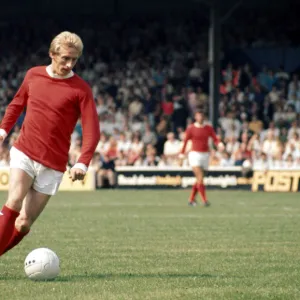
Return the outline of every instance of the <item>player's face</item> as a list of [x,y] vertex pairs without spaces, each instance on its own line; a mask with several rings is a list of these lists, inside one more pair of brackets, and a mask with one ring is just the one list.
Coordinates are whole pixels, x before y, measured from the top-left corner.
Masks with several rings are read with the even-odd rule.
[[71,69],[72,70],[76,63],[78,59],[79,55],[77,50],[71,47],[61,47],[59,53],[52,54],[51,52],[50,56],[52,59],[52,64],[53,72],[58,75],[61,76],[65,76],[70,73]]
[[204,121],[204,115],[202,113],[198,112],[195,114],[195,121],[198,123],[202,124]]

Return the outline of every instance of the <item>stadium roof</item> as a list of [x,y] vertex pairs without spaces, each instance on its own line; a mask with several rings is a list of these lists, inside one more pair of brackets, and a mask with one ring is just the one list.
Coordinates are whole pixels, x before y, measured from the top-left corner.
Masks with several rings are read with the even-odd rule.
[[24,13],[30,14],[41,13],[52,13],[57,14],[64,13],[80,14],[85,13],[102,15],[103,14],[115,14],[116,12],[120,15],[127,15],[139,13],[142,14],[182,12],[183,11],[202,11],[203,13],[207,12],[208,7],[215,1],[218,1],[223,14],[236,7],[269,9],[267,10],[282,9],[282,8],[292,6],[293,3],[297,3],[297,0],[280,0],[272,1],[271,5],[269,0],[171,0],[99,0],[45,0],[41,1],[31,0],[10,0],[1,3],[1,10],[0,15]]

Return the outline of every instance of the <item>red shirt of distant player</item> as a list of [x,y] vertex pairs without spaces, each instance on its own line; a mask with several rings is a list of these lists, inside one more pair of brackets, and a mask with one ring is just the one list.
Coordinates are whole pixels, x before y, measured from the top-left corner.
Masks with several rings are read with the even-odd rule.
[[94,101],[91,89],[85,81],[75,74],[71,77],[63,79],[54,78],[49,75],[46,70],[46,66],[42,66],[32,68],[28,71],[20,88],[12,101],[7,108],[4,118],[1,123],[1,128],[9,133],[16,122],[19,116],[26,106],[26,115],[22,126],[20,135],[14,146],[33,160],[38,162],[49,168],[59,171],[64,172],[68,161],[68,155],[70,144],[70,139],[77,121],[80,116],[83,130],[83,144],[81,153],[78,163],[82,163],[88,166],[93,154],[99,140],[100,132],[98,118]]
[[218,139],[212,126],[208,125],[199,125],[191,124],[187,129],[185,133],[186,134],[183,147],[181,151],[182,154],[184,154],[187,143],[190,139],[192,142],[192,147],[191,151],[201,152],[205,153],[209,152],[209,139],[212,138],[216,146],[220,143],[219,139]]

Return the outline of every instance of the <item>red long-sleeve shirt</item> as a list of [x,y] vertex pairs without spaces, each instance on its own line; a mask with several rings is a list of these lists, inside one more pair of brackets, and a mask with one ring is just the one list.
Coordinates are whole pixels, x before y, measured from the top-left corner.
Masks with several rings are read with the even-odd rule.
[[181,151],[182,154],[185,153],[185,149],[188,141],[191,140],[192,142],[192,147],[191,151],[202,152],[209,152],[209,139],[211,136],[216,146],[220,142],[215,133],[214,128],[209,125],[205,125],[201,127],[197,127],[193,124],[191,124],[187,129],[183,147]]
[[22,84],[11,103],[8,106],[0,127],[8,133],[12,128],[26,106],[26,115],[22,126],[20,135],[14,145],[18,149],[34,160],[52,169],[64,172],[67,164],[71,135],[78,119],[81,116],[83,135],[82,153],[77,163],[82,163],[88,166],[99,140],[100,134],[99,123],[91,89],[85,81],[75,74],[71,77],[64,79],[59,79],[49,76],[45,66],[31,68],[27,73]]

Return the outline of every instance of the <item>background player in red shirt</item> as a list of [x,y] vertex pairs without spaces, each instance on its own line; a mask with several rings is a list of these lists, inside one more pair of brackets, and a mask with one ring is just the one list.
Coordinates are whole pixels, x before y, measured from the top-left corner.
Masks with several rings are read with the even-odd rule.
[[201,196],[204,205],[209,207],[209,203],[207,199],[206,194],[204,183],[204,171],[208,168],[209,162],[209,139],[212,138],[214,142],[214,144],[220,148],[224,148],[223,143],[219,141],[212,126],[208,125],[204,123],[205,119],[204,113],[201,111],[197,111],[194,117],[196,122],[192,124],[187,128],[184,143],[181,152],[180,157],[182,158],[184,155],[187,143],[190,139],[192,142],[192,148],[188,155],[189,164],[192,168],[196,178],[196,181],[192,188],[192,190],[189,201],[189,205],[195,206],[196,202],[195,197],[198,191]]
[[51,58],[51,65],[35,67],[28,71],[21,86],[6,111],[0,127],[0,141],[2,142],[13,127],[22,112],[26,106],[26,115],[19,137],[11,149],[10,176],[8,199],[0,213],[0,255],[17,245],[29,231],[31,226],[43,210],[51,196],[57,192],[67,165],[71,136],[77,121],[81,117],[83,132],[83,139],[82,152],[77,162],[70,171],[70,176],[73,181],[83,179],[100,137],[99,122],[91,89],[85,81],[72,71],[83,50],[83,43],[78,35],[68,32],[63,32],[54,38],[50,45],[49,54]]

